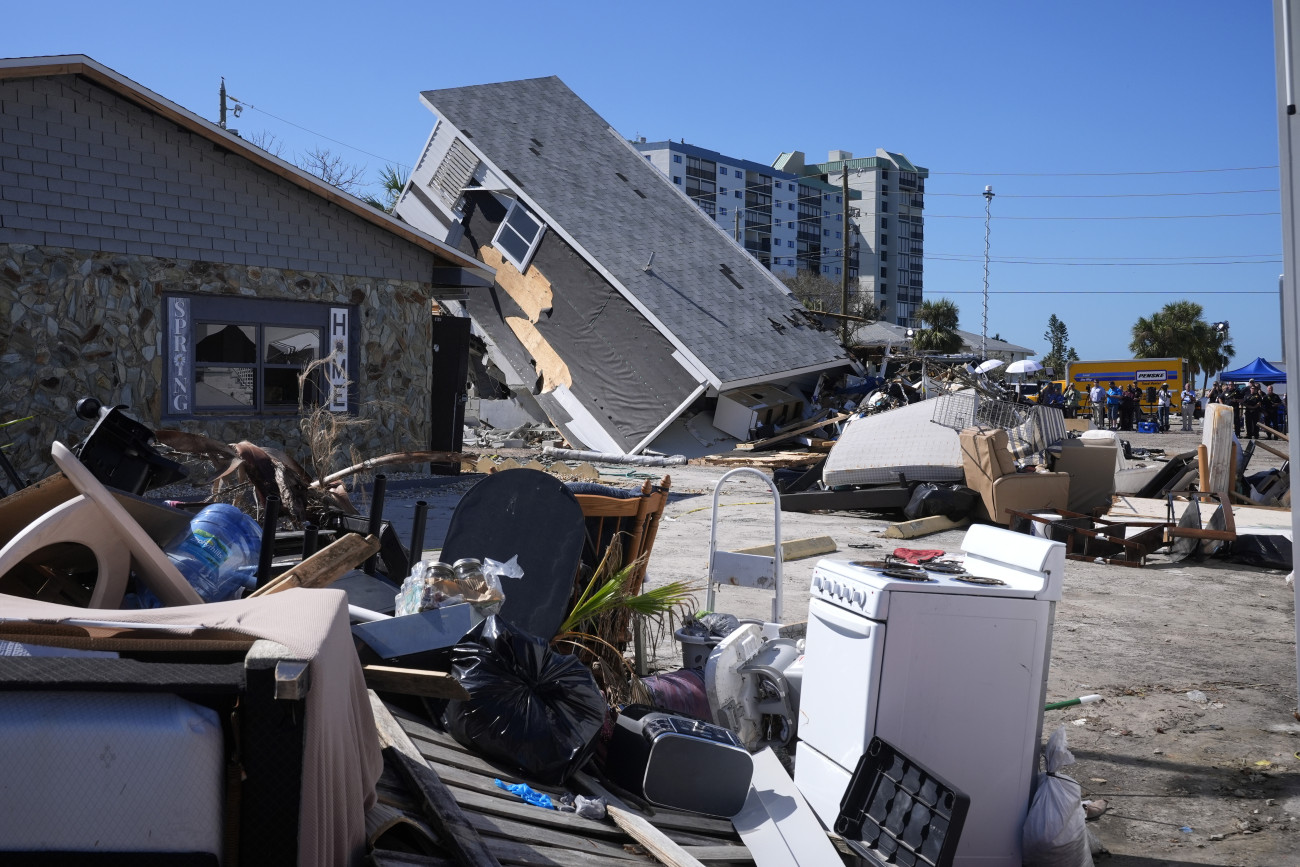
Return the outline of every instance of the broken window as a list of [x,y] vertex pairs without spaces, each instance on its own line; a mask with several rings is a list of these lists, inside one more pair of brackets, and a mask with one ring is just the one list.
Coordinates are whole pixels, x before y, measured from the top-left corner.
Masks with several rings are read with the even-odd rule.
[[[348,410],[348,382],[354,376],[348,330],[351,310],[319,304],[235,298],[174,296],[167,298],[167,358],[166,415],[188,415],[198,412],[245,414],[296,412],[300,406],[316,406],[328,401],[332,411]],[[330,357],[330,363],[316,367],[300,385],[300,376],[313,362]]]
[[545,225],[516,200],[512,202],[511,207],[505,219],[499,227],[492,243],[521,272],[525,270],[542,237]]
[[[322,341],[323,326],[296,326],[242,325],[198,321],[194,330],[195,409],[230,408],[247,411],[297,408],[300,396],[299,375],[317,357]],[[302,395],[304,405],[314,405],[320,402],[321,389],[318,375],[306,380],[307,394]]]

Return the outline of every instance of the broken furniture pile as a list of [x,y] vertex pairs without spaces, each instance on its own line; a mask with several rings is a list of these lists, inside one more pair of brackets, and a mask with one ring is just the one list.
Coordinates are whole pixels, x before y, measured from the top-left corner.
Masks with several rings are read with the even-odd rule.
[[[0,591],[6,594],[5,653],[28,654],[0,688],[111,695],[146,691],[178,696],[171,715],[154,719],[153,703],[138,705],[150,724],[121,721],[127,739],[173,741],[186,751],[201,731],[215,770],[184,784],[214,787],[205,803],[177,795],[156,820],[180,822],[198,811],[211,834],[193,841],[213,858],[236,857],[246,863],[339,863],[355,858],[364,838],[416,852],[449,845],[443,834],[421,836],[412,829],[452,813],[447,803],[402,819],[386,804],[363,816],[362,807],[383,770],[364,692],[366,685],[386,696],[396,713],[416,713],[479,762],[496,760],[496,775],[554,788],[574,779],[586,795],[604,795],[615,822],[591,820],[606,840],[631,836],[652,851],[672,844],[673,827],[726,832],[707,840],[749,858],[731,825],[699,814],[751,814],[743,833],[770,833],[768,807],[749,805],[751,776],[766,790],[795,791],[779,761],[755,758],[733,729],[662,709],[613,711],[607,695],[638,689],[622,650],[638,638],[639,611],[672,610],[686,598],[640,587],[670,481],[635,491],[564,484],[552,475],[524,469],[490,474],[461,498],[437,561],[424,558],[418,527],[408,549],[382,517],[384,485],[378,476],[368,516],[321,511],[349,502],[329,478],[302,484],[288,455],[168,436],[226,461],[222,483],[241,477],[240,490],[262,517],[260,546],[243,565],[256,587],[246,598],[204,603],[171,553],[178,538],[203,539],[210,550],[230,551],[229,540],[195,528],[192,512],[144,499],[150,480],[176,481],[176,466],[153,450],[151,433],[114,408],[97,412],[97,430],[75,449],[52,446],[60,473],[0,500]],[[774,728],[768,691],[780,678],[732,683],[730,719],[754,744],[790,742],[797,699],[779,696],[781,725]],[[113,718],[97,704],[23,699],[4,720],[15,729],[93,730]],[[444,584],[401,617],[374,609],[397,605],[397,579],[454,566],[453,582],[495,568],[500,592],[473,596],[472,583]],[[128,852],[170,852],[178,843],[143,817],[117,817],[112,846]],[[56,830],[0,838],[0,850],[75,851],[89,838]],[[70,752],[31,789],[55,801],[83,772],[90,755]],[[759,649],[791,662],[796,646],[751,638],[736,664],[768,671]],[[406,783],[424,795],[433,789],[427,772],[410,766],[390,732],[386,764],[406,768]],[[682,783],[681,762],[720,769],[712,790]],[[636,791],[612,798],[582,768],[600,768]],[[802,822],[826,853],[835,851],[814,820],[782,812],[781,822]],[[126,770],[105,783],[131,792],[145,784]],[[109,488],[97,474],[132,485],[134,492]],[[148,774],[179,774],[154,762],[140,765]],[[475,813],[476,797],[464,790],[455,797]],[[37,661],[46,652],[72,655],[63,661]],[[238,747],[241,774],[226,774]],[[283,750],[291,760],[277,766],[269,758]],[[283,514],[276,515],[277,490],[285,496]],[[657,802],[660,816],[635,806]],[[537,843],[527,834],[511,846]],[[498,789],[489,800],[515,797]]]
[[[1143,566],[1154,556],[1174,562],[1217,555],[1250,565],[1291,570],[1289,461],[1277,469],[1249,475],[1245,471],[1257,446],[1284,458],[1286,453],[1265,443],[1251,442],[1244,450],[1232,435],[1232,411],[1228,406],[1210,405],[1200,447],[1155,465],[1149,471],[1120,469],[1114,473],[1118,477],[1127,472],[1145,472],[1143,485],[1135,491],[1119,491],[1096,509],[1026,508],[1012,511],[1012,528],[1064,542],[1070,558],[1130,566]],[[1080,439],[1084,447],[1064,450],[1062,456],[1101,451],[1092,447],[1115,434],[1093,430]],[[1116,447],[1106,447],[1123,467],[1124,454]],[[1104,457],[1098,469],[1110,462]]]

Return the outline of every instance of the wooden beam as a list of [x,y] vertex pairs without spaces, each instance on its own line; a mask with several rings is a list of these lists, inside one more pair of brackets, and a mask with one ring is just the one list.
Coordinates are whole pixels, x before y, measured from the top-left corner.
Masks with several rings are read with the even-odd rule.
[[[782,554],[783,562],[794,561],[837,551],[837,544],[831,536],[818,536],[782,542]],[[775,544],[764,545],[737,550],[731,553],[765,556],[775,556]]]
[[374,536],[362,536],[350,532],[299,563],[269,583],[250,594],[248,598],[268,595],[296,587],[315,588],[327,586],[361,564],[380,549],[380,541]]
[[935,515],[906,521],[891,523],[884,534],[886,538],[911,539],[943,531],[962,528],[968,526],[971,522],[969,518],[953,521],[942,515]]
[[691,855],[648,821],[630,810],[622,801],[584,772],[574,774],[574,782],[585,789],[590,796],[605,798],[608,813],[617,825],[644,847],[659,861],[669,867],[704,867],[701,861]]
[[470,823],[453,797],[436,773],[423,759],[410,739],[375,693],[369,690],[370,703],[381,745],[394,759],[403,778],[419,797],[425,818],[439,835],[441,840],[451,851],[456,862],[464,867],[502,867]]
[[1289,442],[1289,435],[1261,423],[1257,426],[1266,433],[1277,437],[1284,441]]
[[1255,442],[1256,447],[1265,451],[1284,460],[1289,460],[1289,453],[1278,448],[1270,445],[1263,441],[1257,439]]
[[824,426],[841,422],[851,417],[853,413],[843,413],[834,416],[803,423],[784,429],[773,436],[758,440],[739,444],[735,448],[739,450],[757,450]]
[[468,700],[469,694],[453,676],[445,672],[375,665],[365,665],[362,670],[367,687],[380,692],[392,692],[404,695],[449,699]]

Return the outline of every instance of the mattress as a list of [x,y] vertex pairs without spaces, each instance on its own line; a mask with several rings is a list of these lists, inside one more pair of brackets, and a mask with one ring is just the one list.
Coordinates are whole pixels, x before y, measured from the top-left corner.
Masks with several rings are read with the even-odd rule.
[[828,486],[893,484],[897,482],[901,473],[910,481],[960,482],[964,480],[959,434],[956,430],[931,422],[935,406],[932,401],[923,401],[884,412],[853,419],[845,428],[829,453],[823,471],[823,482]]

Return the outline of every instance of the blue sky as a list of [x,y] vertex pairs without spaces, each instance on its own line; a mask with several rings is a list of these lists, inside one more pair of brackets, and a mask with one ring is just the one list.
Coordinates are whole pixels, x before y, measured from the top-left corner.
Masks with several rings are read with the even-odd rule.
[[64,3],[8,5],[0,53],[7,56],[83,53],[213,121],[220,81],[250,108],[229,124],[245,135],[274,134],[289,155],[324,146],[376,176],[386,162],[411,163],[433,125],[417,98],[421,90],[556,74],[626,136],[676,139],[765,163],[795,148],[820,161],[832,147],[868,156],[882,146],[927,167],[925,295],[955,300],[965,329],[981,331],[985,184],[993,185],[988,333],[1043,351],[1048,315],[1060,316],[1082,358],[1125,357],[1132,323],[1170,301],[1187,298],[1203,304],[1207,321],[1229,320],[1239,362],[1282,356],[1276,280],[1282,269],[1272,5],[1265,0],[1060,3],[1006,2],[817,3],[403,3]]

